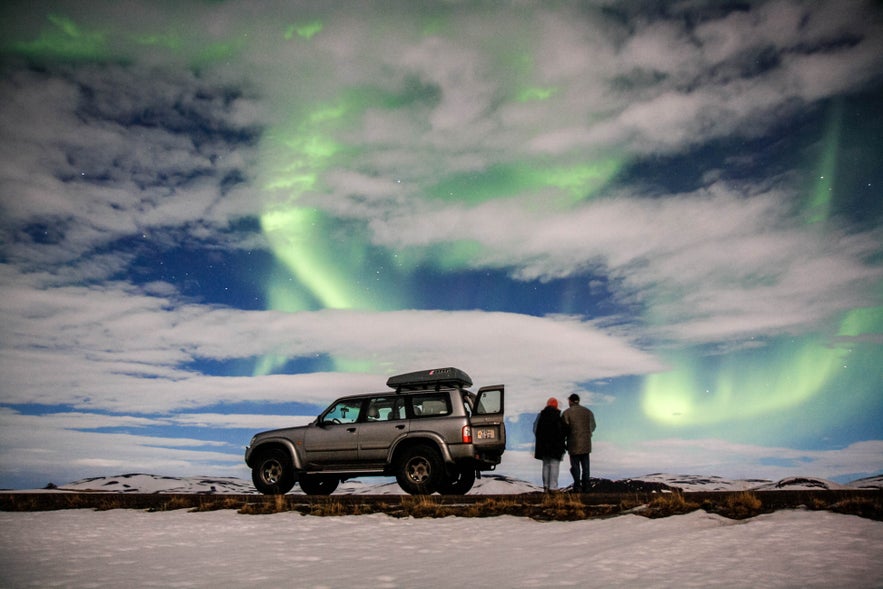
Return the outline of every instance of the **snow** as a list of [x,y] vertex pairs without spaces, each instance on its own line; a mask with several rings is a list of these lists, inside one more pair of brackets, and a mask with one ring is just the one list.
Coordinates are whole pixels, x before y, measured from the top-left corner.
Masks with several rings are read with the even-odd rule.
[[[177,477],[138,473],[105,477],[93,477],[59,486],[54,490],[79,492],[166,493],[257,494],[251,482],[234,477],[213,477],[209,476]],[[632,482],[659,483],[688,492],[695,491],[740,491],[877,489],[883,488],[883,476],[868,477],[846,484],[840,484],[820,478],[804,477],[791,477],[777,481],[753,479],[731,480],[716,476],[655,473],[615,482],[625,485]],[[477,480],[469,495],[499,495],[541,492],[541,487],[526,481],[496,474],[486,474]],[[334,494],[381,494],[400,495],[405,494],[394,480],[374,477],[348,480],[340,485]],[[292,494],[304,494],[296,485]]]
[[638,477],[631,480],[647,482],[659,482],[686,492],[711,491],[764,491],[787,490],[838,490],[883,488],[883,476],[875,476],[856,480],[846,484],[842,484],[824,479],[812,477],[789,477],[775,481],[756,479],[727,479],[719,476],[681,475],[655,473]]
[[619,587],[883,587],[883,560],[879,559],[883,538],[883,522],[823,511],[785,510],[738,522],[702,512],[653,520],[634,515],[569,522],[542,522],[511,516],[484,518],[397,519],[383,514],[323,517],[286,512],[269,515],[244,515],[232,510],[209,512],[170,511],[154,513],[123,509],[106,511],[0,512],[0,587],[247,587],[262,586],[351,588],[368,587],[461,587],[465,586],[538,587],[574,586]]
[[152,493],[203,493],[236,494],[252,494],[257,493],[251,482],[233,477],[176,477],[138,473],[106,477],[93,477],[60,486],[56,489],[63,491],[86,492]]
[[883,489],[883,475],[877,475],[852,481],[849,487],[860,489]]
[[[33,490],[30,492],[45,492],[49,491],[68,492],[149,493],[191,493],[214,494],[258,494],[251,482],[233,477],[211,477],[207,476],[185,477],[176,477],[137,473],[104,477],[93,477],[69,483],[50,489]],[[486,475],[477,481],[470,494],[486,495],[491,494],[515,494],[539,492],[543,489],[531,483],[498,475]],[[395,481],[377,477],[362,479],[354,479],[343,482],[334,494],[358,494],[402,495],[406,494]],[[305,494],[296,485],[291,494]]]
[[662,483],[686,492],[697,491],[746,491],[771,483],[767,480],[731,480],[716,476],[682,475],[656,473],[635,478],[642,481]]
[[[519,517],[399,519],[382,514],[332,517],[303,516],[295,512],[246,516],[232,509],[205,513],[182,510],[152,513],[136,510],[89,511],[81,510],[0,514],[0,587],[228,587],[279,586],[348,588],[365,587],[456,587],[465,586],[542,587],[585,585],[608,587],[883,587],[883,522],[823,511],[783,510],[740,522],[701,511],[656,520],[632,515],[570,522],[541,522]],[[139,473],[86,479],[41,492],[178,493],[256,493],[250,482],[231,477],[173,477]],[[844,485],[805,476],[777,481],[724,479],[720,477],[655,473],[617,483],[645,482],[665,484],[685,491],[880,488],[879,475]],[[480,478],[470,494],[517,494],[539,491],[535,485],[499,474]],[[373,478],[343,482],[335,494],[404,494],[394,481]]]

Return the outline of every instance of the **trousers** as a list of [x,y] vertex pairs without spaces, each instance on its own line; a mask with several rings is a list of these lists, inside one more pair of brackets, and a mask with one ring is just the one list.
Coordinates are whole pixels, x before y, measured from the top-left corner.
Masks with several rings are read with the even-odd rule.
[[573,490],[576,492],[585,492],[589,490],[590,486],[590,454],[570,454],[570,471],[573,478]]
[[557,490],[560,465],[561,461],[554,458],[542,458],[542,478],[544,490]]

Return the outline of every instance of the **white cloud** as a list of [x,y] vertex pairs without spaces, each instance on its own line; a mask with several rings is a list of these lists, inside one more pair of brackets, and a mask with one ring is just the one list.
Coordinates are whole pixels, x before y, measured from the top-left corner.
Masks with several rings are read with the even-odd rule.
[[[831,480],[839,478],[849,480],[880,471],[883,441],[872,441],[855,443],[841,449],[829,450],[803,450],[781,446],[775,447],[735,443],[720,439],[683,440],[679,439],[664,439],[626,445],[602,440],[595,437],[591,459],[591,475],[595,477],[617,480],[657,473],[679,475],[718,476],[730,479],[762,479],[774,481],[789,477],[813,477]],[[540,482],[542,464],[534,458],[532,447],[524,449],[508,449],[498,472],[523,480]],[[559,484],[563,487],[572,483],[566,455],[559,474]]]
[[[245,208],[236,190],[227,193],[224,204],[218,207],[225,177],[237,173],[245,175],[252,148],[250,140],[237,136],[256,132],[257,121],[241,121],[243,97],[224,104],[222,87],[181,72],[135,67],[96,66],[52,75],[17,70],[0,84],[0,93],[7,105],[0,118],[0,209],[4,214],[0,229],[6,237],[5,252],[9,260],[22,265],[49,269],[54,264],[83,263],[82,257],[119,239],[173,230],[187,237],[187,225],[226,227],[234,215],[254,214],[258,205],[252,196],[245,197],[250,204]],[[26,240],[24,228],[33,226],[31,238]]]
[[316,415],[281,415],[232,413],[228,414],[216,413],[188,413],[169,417],[167,421],[183,426],[213,428],[231,428],[252,429],[256,431],[306,425],[316,419]]
[[208,471],[242,474],[245,469],[240,449],[225,443],[187,438],[79,431],[75,427],[141,426],[145,421],[137,418],[90,416],[81,414],[36,416],[22,415],[7,410],[0,413],[0,469],[6,478],[19,478],[31,480],[37,476],[45,476],[46,482],[65,483],[88,476],[119,474],[123,472],[143,472],[187,476]]
[[735,479],[760,478],[775,480],[791,476],[806,476],[830,479],[857,474],[878,472],[881,466],[880,457],[883,450],[883,441],[858,442],[841,449],[829,450],[804,450],[792,448],[741,444],[719,439],[686,440],[682,439],[662,439],[628,445],[623,445],[600,441],[593,443],[593,469],[600,477],[619,478],[655,473],[714,475]]
[[510,268],[522,280],[551,280],[591,271],[607,274],[617,281],[623,297],[634,295],[646,305],[646,311],[656,325],[655,332],[682,342],[703,343],[789,332],[798,333],[814,330],[838,312],[872,301],[872,288],[882,271],[864,261],[880,243],[875,232],[845,237],[791,217],[791,198],[779,192],[749,193],[718,183],[698,192],[664,198],[621,198],[593,201],[571,211],[536,211],[525,207],[517,200],[493,201],[472,207],[460,205],[404,208],[368,221],[378,242],[396,248],[447,243],[451,235],[481,243],[485,250],[471,262],[476,267]]
[[[322,404],[343,393],[382,388],[382,375],[441,365],[465,367],[477,382],[505,382],[511,387],[510,408],[514,411],[533,405],[532,394],[539,387],[570,392],[589,380],[654,371],[663,367],[653,356],[587,322],[575,317],[534,317],[509,313],[421,311],[364,312],[332,310],[294,313],[248,311],[195,305],[180,305],[168,299],[147,296],[124,284],[95,287],[27,288],[25,275],[4,286],[0,312],[4,319],[4,345],[0,357],[3,375],[2,396],[7,403],[64,403],[121,411],[160,412],[227,401],[292,400]],[[193,361],[261,358],[269,354],[301,359],[322,355],[361,362],[366,374],[351,373],[229,378],[204,376],[188,365]]]

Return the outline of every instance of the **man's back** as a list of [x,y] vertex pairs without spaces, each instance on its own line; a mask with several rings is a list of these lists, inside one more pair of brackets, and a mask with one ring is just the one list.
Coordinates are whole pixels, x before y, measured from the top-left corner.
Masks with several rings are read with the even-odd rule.
[[595,429],[596,425],[593,413],[591,410],[578,404],[572,404],[562,415],[563,420],[567,429],[567,448],[569,453],[574,454],[586,454],[591,452],[591,441],[592,433]]

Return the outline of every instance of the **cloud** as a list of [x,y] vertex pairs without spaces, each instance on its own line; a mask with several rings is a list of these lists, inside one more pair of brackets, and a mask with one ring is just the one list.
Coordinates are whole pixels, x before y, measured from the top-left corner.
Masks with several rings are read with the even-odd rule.
[[93,472],[97,475],[125,472],[157,472],[187,476],[209,469],[240,474],[244,469],[240,451],[232,452],[231,444],[190,438],[84,431],[76,428],[109,427],[142,427],[148,421],[140,418],[89,415],[80,413],[39,416],[30,416],[3,409],[0,414],[0,466],[6,478],[25,480],[35,485],[35,478],[41,476],[48,482],[62,483],[82,478],[84,472]]
[[[0,469],[4,474],[6,485],[11,478],[26,486],[41,485],[49,481],[59,484],[90,476],[114,475],[126,472],[143,472],[182,476],[213,472],[247,479],[249,475],[243,460],[243,447],[248,441],[248,435],[235,430],[258,430],[303,425],[313,420],[316,416],[238,414],[184,414],[147,418],[137,416],[82,412],[64,412],[30,415],[0,407]],[[236,434],[231,441],[206,440],[190,437],[170,435],[178,427],[211,429],[216,435],[231,438],[222,431],[232,429]]]
[[839,312],[871,302],[881,269],[868,262],[880,241],[876,232],[848,236],[826,233],[793,217],[793,207],[787,195],[775,190],[754,194],[718,182],[695,193],[656,198],[626,197],[594,201],[567,212],[534,210],[517,200],[492,201],[473,207],[458,205],[418,205],[367,220],[378,243],[394,248],[425,247],[448,242],[452,235],[481,244],[484,249],[470,261],[473,267],[509,268],[519,280],[551,280],[592,272],[610,276],[624,297],[641,301],[656,327],[640,326],[681,343],[710,343],[783,333],[802,333],[816,329]]
[[[596,22],[598,37],[607,39],[600,51],[587,40],[569,32],[582,29],[586,23],[579,19],[560,24],[548,39],[553,44],[562,37],[572,56],[592,56],[592,66],[580,64],[558,81],[583,91],[584,99],[563,104],[569,125],[545,125],[546,131],[530,139],[530,145],[539,151],[560,154],[575,149],[621,144],[634,154],[671,153],[723,137],[754,137],[766,132],[783,117],[841,92],[857,90],[879,80],[883,40],[879,15],[868,5],[855,5],[855,12],[842,11],[835,3],[814,4],[812,8],[794,2],[769,2],[711,17],[691,13],[692,7],[670,9],[668,17],[654,19],[642,14],[629,21],[630,27],[618,27],[609,22]],[[595,100],[599,78],[606,82],[604,100]],[[611,46],[619,48],[615,53],[603,50]],[[596,75],[585,76],[587,69]]]
[[[63,271],[69,278],[108,276],[123,269],[133,256],[94,255],[119,239],[134,239],[145,248],[166,248],[192,240],[224,247],[267,246],[259,236],[224,231],[234,221],[261,213],[270,202],[291,200],[291,191],[269,191],[259,185],[303,155],[283,145],[308,132],[349,148],[355,159],[305,160],[294,171],[323,176],[331,194],[318,191],[295,196],[305,205],[369,225],[377,245],[402,249],[446,243],[454,236],[486,247],[469,265],[508,269],[521,280],[548,280],[594,271],[610,272],[624,300],[641,299],[655,319],[674,324],[667,335],[694,343],[763,335],[779,329],[799,332],[862,298],[854,289],[876,275],[860,261],[862,253],[790,225],[784,215],[794,197],[714,184],[695,193],[629,198],[630,186],[619,188],[620,197],[564,211],[537,210],[536,203],[558,196],[549,185],[529,189],[525,197],[470,205],[424,198],[425,192],[458,172],[484,174],[494,165],[534,164],[529,146],[556,134],[585,134],[583,143],[554,148],[564,160],[614,149],[631,159],[650,150],[675,151],[719,137],[760,132],[782,111],[873,82],[883,51],[877,51],[879,20],[860,6],[848,14],[831,4],[809,11],[795,3],[773,2],[692,23],[689,7],[676,9],[667,18],[637,18],[631,27],[619,26],[607,13],[536,10],[536,20],[473,11],[441,10],[450,35],[397,34],[377,44],[360,18],[382,27],[383,15],[327,13],[322,32],[312,40],[285,41],[277,21],[244,19],[237,4],[215,7],[204,41],[242,37],[233,62],[196,74],[145,59],[145,63],[59,68],[51,74],[17,70],[4,84],[3,95],[11,98],[2,118],[6,166],[1,177],[8,258],[31,266],[73,263]],[[375,85],[382,78],[386,101],[398,97],[398,108],[385,108],[377,93],[349,99],[353,88]],[[516,95],[527,86],[551,88],[548,101],[519,102]],[[127,23],[117,42],[132,43],[135,20],[114,9],[113,17]],[[279,66],[316,78],[315,68],[327,73],[314,87],[298,76],[279,76]],[[805,274],[830,277],[819,293],[806,292]],[[400,30],[418,29],[426,20],[407,12]],[[503,52],[498,40],[518,33],[517,51]],[[722,276],[718,269],[730,263],[739,254],[735,276]],[[147,20],[160,30],[170,23],[155,15]],[[279,33],[240,37],[243,29]],[[481,24],[493,23],[502,36],[490,35]],[[91,10],[79,15],[102,22]]]
[[[4,375],[3,398],[8,403],[68,404],[121,411],[156,412],[238,400],[260,401],[293,399],[322,404],[343,393],[380,387],[384,378],[375,376],[441,364],[463,366],[476,378],[507,382],[512,388],[510,407],[515,411],[532,403],[530,396],[537,386],[574,390],[589,380],[659,370],[662,366],[651,354],[576,317],[534,317],[509,313],[421,311],[362,312],[332,310],[296,313],[253,311],[178,303],[169,299],[146,295],[125,284],[108,284],[102,287],[63,287],[39,290],[24,286],[28,277],[20,276],[3,286],[4,344],[0,359]],[[364,374],[312,374],[259,377],[214,377],[201,374],[190,365],[207,360],[251,359],[272,354],[292,358],[308,358],[322,355],[359,361],[368,371]]]
[[[593,453],[593,466],[597,472],[612,472],[622,477],[660,472],[674,474],[702,474],[711,473],[728,478],[762,478],[777,480],[790,476],[813,476],[830,479],[853,475],[859,476],[879,471],[879,453],[883,448],[883,441],[858,442],[841,449],[831,450],[808,450],[734,443],[720,439],[687,440],[677,439],[663,439],[626,446],[597,441],[597,451]],[[689,464],[690,472],[683,472],[684,464]]]
[[[808,450],[735,443],[721,439],[711,438],[695,440],[663,439],[637,444],[624,444],[605,441],[597,434],[593,443],[592,464],[592,476],[617,480],[657,473],[684,475],[717,476],[732,479],[762,479],[776,481],[789,477],[816,477],[830,480],[849,481],[878,472],[880,468],[879,457],[883,444],[879,441],[857,442],[841,449],[821,450]],[[532,447],[528,449],[507,449],[499,469],[507,475],[529,481],[540,481],[540,462],[534,459]],[[570,477],[563,466],[558,483],[562,486],[570,485]],[[567,464],[566,456],[562,466]]]
[[168,418],[169,422],[183,426],[207,428],[220,428],[251,429],[255,431],[305,425],[313,421],[317,415],[287,415],[249,414],[237,413],[233,414],[211,413],[189,413],[172,416]]
[[5,237],[7,259],[25,267],[51,268],[53,264],[84,263],[81,257],[95,255],[121,238],[162,239],[167,231],[178,241],[206,235],[199,229],[223,230],[233,219],[256,212],[253,207],[237,205],[237,181],[244,178],[260,121],[240,112],[252,109],[247,96],[191,74],[144,68],[107,65],[40,73],[17,68],[0,83],[0,93],[7,105],[0,116],[0,194],[0,209],[4,214],[0,229]]

